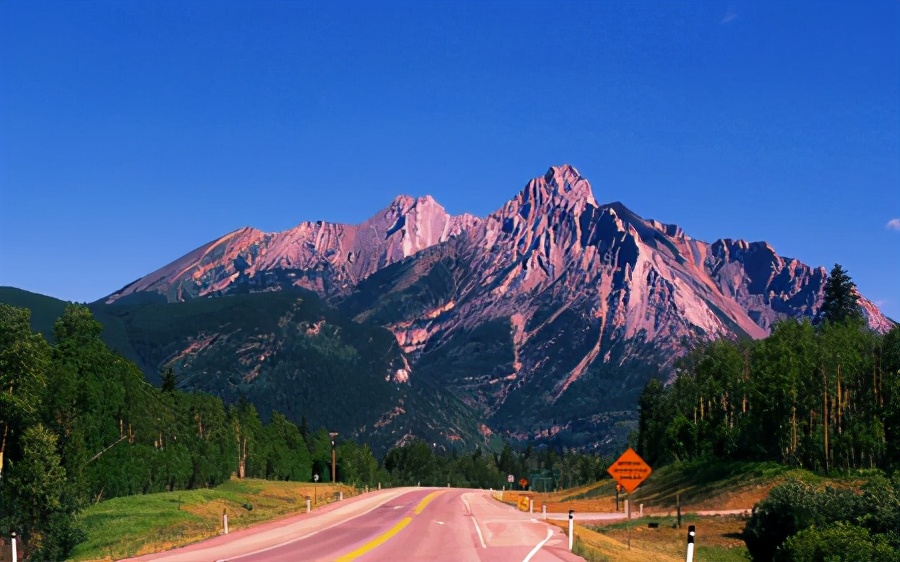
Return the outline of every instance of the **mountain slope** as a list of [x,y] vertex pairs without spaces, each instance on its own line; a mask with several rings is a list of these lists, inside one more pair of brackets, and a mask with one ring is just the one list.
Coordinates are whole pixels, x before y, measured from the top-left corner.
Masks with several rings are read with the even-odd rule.
[[[232,403],[243,397],[254,403],[266,421],[276,409],[298,425],[305,418],[311,427],[324,427],[368,444],[379,454],[414,435],[447,446],[457,442],[476,443],[483,439],[478,418],[460,400],[423,380],[410,385],[406,378],[407,361],[390,332],[375,325],[351,321],[310,291],[298,289],[274,293],[242,294],[177,303],[90,305],[93,314],[104,326],[102,337],[109,347],[140,365],[148,380],[159,385],[159,375],[165,368],[173,368],[182,390],[207,392]],[[52,325],[68,303],[12,288],[0,288],[0,302],[39,311],[32,318],[33,329],[52,335]]]

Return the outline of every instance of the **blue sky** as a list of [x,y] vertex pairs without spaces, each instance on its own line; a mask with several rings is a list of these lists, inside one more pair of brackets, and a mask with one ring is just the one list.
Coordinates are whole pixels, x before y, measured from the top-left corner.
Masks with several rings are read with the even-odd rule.
[[690,236],[708,241],[725,237],[769,241],[779,253],[815,265],[843,264],[864,294],[900,320],[900,230],[887,225],[900,214],[900,1],[849,3],[728,2],[644,3],[398,3],[34,2],[0,1],[0,282],[69,300],[94,301],[216,237],[246,225],[277,232],[307,219],[357,223],[384,207],[396,194],[432,195],[452,213],[489,214],[552,164],[572,163],[591,181],[598,202],[621,201],[642,216],[681,225]]

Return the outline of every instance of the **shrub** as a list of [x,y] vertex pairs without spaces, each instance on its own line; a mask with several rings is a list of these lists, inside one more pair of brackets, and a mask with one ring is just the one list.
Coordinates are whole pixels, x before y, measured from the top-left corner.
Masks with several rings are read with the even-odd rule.
[[753,560],[760,561],[772,560],[776,550],[787,538],[812,524],[813,502],[814,492],[810,486],[798,481],[792,481],[783,485],[773,488],[767,497],[755,506],[743,532],[743,538]]
[[805,529],[790,537],[778,549],[774,560],[788,562],[836,562],[854,560],[873,562],[897,562],[900,558],[900,552],[893,549],[884,536],[871,534],[867,529],[848,523],[839,522],[824,528],[812,527]]

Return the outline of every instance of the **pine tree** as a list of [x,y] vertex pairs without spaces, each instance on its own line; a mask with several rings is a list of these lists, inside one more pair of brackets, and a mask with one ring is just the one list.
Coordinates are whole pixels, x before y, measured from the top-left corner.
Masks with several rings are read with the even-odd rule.
[[826,279],[823,302],[819,313],[818,322],[823,323],[827,322],[838,323],[851,319],[861,318],[861,313],[859,307],[856,286],[842,266],[836,263]]
[[162,376],[162,384],[161,388],[162,392],[166,392],[171,393],[176,390],[177,383],[177,379],[175,375],[172,367],[168,367]]

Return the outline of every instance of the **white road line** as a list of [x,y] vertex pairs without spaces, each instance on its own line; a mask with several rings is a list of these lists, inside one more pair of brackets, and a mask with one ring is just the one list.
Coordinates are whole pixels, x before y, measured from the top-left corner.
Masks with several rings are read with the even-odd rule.
[[467,514],[471,516],[474,526],[479,538],[481,544],[483,548],[487,548],[486,544],[483,537],[482,533],[472,511],[469,503],[465,497],[461,495],[461,499],[464,504],[466,508]]
[[472,516],[472,520],[474,525],[480,541],[483,548],[487,548],[481,531],[480,530],[479,526],[473,514]]
[[551,537],[553,533],[553,529],[548,529],[547,537],[537,545],[535,547],[524,559],[523,562],[529,562],[531,559],[540,549]]

